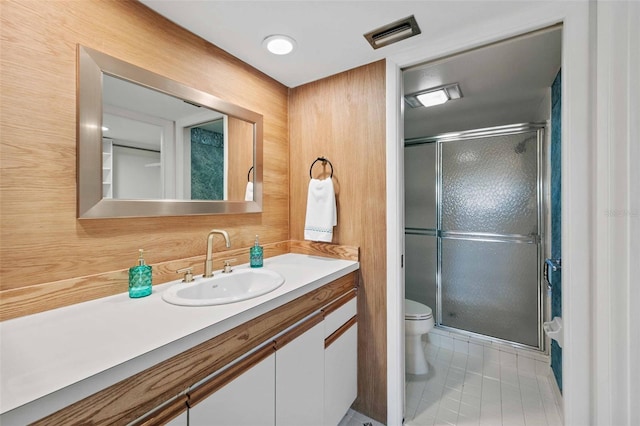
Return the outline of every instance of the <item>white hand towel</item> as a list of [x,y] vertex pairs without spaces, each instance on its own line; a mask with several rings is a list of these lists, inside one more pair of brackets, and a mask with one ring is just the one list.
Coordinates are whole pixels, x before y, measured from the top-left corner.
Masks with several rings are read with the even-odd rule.
[[333,231],[333,227],[337,225],[337,218],[336,203],[333,183],[331,178],[327,178],[322,180],[315,179],[311,179],[309,184],[306,215],[304,234],[305,240],[328,242],[332,242]]
[[253,201],[253,182],[248,182],[246,187],[245,196],[245,201]]

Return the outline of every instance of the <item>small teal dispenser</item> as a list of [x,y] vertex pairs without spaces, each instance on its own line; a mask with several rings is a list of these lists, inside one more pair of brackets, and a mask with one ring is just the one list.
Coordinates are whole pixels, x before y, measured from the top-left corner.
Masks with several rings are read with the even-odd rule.
[[150,265],[146,265],[143,256],[143,249],[139,249],[138,265],[134,266],[129,269],[129,298],[138,298],[147,296],[152,293],[152,268]]
[[257,234],[255,240],[254,246],[250,248],[250,267],[254,268],[263,267],[263,248],[259,244],[259,239]]

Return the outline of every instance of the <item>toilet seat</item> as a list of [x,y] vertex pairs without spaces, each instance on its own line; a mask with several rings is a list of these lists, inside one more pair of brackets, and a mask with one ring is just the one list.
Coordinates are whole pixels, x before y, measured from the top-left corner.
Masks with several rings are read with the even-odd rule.
[[415,301],[407,299],[405,299],[405,319],[414,320],[423,320],[433,318],[432,309],[425,305]]

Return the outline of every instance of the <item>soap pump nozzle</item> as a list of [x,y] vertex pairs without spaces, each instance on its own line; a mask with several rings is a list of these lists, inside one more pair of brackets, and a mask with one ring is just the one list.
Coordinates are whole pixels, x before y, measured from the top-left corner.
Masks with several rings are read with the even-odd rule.
[[139,249],[139,253],[138,264],[140,266],[145,265],[145,261],[143,257],[143,253],[144,251],[143,249]]
[[255,241],[254,246],[257,247],[259,246],[259,237],[257,234],[255,237]]

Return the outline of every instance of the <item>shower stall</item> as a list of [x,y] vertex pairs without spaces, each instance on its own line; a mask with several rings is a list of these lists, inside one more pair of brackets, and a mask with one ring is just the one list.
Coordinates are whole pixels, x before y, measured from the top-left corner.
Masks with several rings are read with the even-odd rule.
[[543,350],[543,294],[542,273],[544,216],[543,173],[544,124],[519,124],[405,140],[405,297],[432,307],[437,327],[477,337],[506,342],[512,345]]

